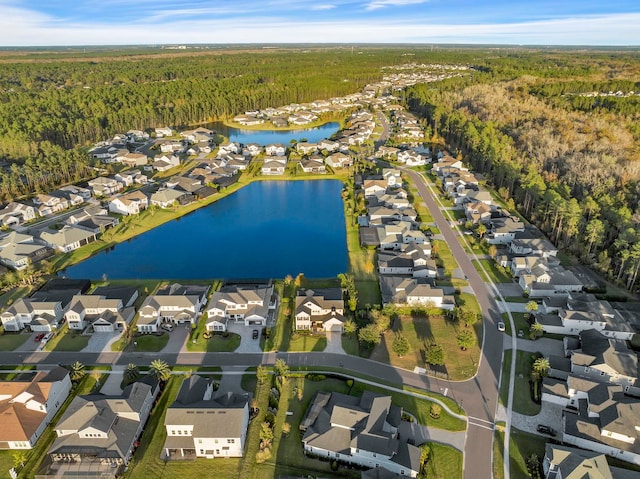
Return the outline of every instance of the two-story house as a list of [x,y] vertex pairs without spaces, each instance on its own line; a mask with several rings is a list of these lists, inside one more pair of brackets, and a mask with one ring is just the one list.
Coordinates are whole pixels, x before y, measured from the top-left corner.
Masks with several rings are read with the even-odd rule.
[[124,215],[131,215],[138,214],[149,207],[149,198],[143,192],[138,190],[124,195],[113,198],[109,201],[109,211],[112,212]]
[[17,300],[0,315],[5,331],[20,331],[29,326],[31,331],[50,332],[57,328],[63,317],[63,309],[61,301],[41,301],[28,298],[21,298]]
[[35,372],[31,378],[27,379],[16,378],[10,381],[0,381],[0,417],[2,417],[2,426],[0,430],[0,449],[31,449],[42,435],[46,427],[52,420],[69,395],[72,386],[68,371],[60,366],[52,369]]
[[147,297],[141,305],[137,322],[137,329],[141,332],[157,332],[159,327],[162,323],[177,324],[182,324],[186,323],[195,324],[200,316],[205,299],[204,297],[196,294],[155,294]]
[[296,296],[295,325],[297,330],[306,330],[315,332],[324,331],[342,331],[346,319],[344,316],[344,308],[343,293],[340,288],[327,288],[325,289],[302,289],[298,291]]
[[207,310],[208,318],[206,327],[208,331],[226,331],[228,321],[243,322],[245,326],[256,325],[265,326],[269,317],[277,307],[277,298],[274,294],[273,285],[236,285],[230,284],[223,287],[212,295]]
[[132,319],[135,313],[135,309],[131,307],[125,308],[121,299],[108,299],[103,296],[95,295],[76,295],[72,299],[67,310],[64,315],[68,325],[69,329],[82,331],[89,326],[92,326],[94,332],[105,332],[124,331]]
[[167,435],[163,449],[168,459],[196,457],[212,458],[221,457],[243,457],[249,419],[249,404],[247,398],[238,394],[229,392],[213,391],[212,379],[194,375],[184,379],[175,401],[167,410],[164,423]]

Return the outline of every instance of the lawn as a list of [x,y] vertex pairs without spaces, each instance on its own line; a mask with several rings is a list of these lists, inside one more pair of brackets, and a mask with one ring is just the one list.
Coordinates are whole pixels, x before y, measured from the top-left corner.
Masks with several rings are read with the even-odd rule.
[[32,335],[18,332],[5,332],[0,335],[0,351],[13,351],[24,343]]
[[458,264],[445,240],[432,240],[432,254],[436,259],[438,266],[444,268],[446,277],[450,278],[453,271],[458,268]]
[[[513,411],[527,415],[535,415],[539,413],[541,406],[531,400],[529,383],[530,373],[530,357],[532,353],[524,351],[517,351],[513,404]],[[500,400],[503,405],[507,406],[510,366],[511,364],[512,350],[504,350],[503,368],[502,369],[500,393]]]
[[31,287],[25,286],[23,287],[15,287],[0,296],[0,308],[4,309],[5,307],[9,306],[14,303],[17,299],[22,298],[27,296]]
[[544,458],[545,450],[545,445],[549,440],[543,437],[531,434],[512,428],[509,453],[510,459],[510,475],[511,479],[529,479],[530,477],[527,471],[525,460],[533,454],[537,454],[540,459]]
[[225,333],[223,334],[214,334],[211,338],[207,340],[207,347],[206,352],[232,352],[236,350],[240,345],[241,339],[240,335],[233,333]]
[[287,350],[291,352],[321,352],[326,348],[327,342],[326,336],[323,334],[313,334],[309,333],[293,332],[290,339],[288,348]]
[[[492,282],[497,283],[512,283],[512,277],[499,267],[493,260],[487,259],[481,259],[477,261],[473,260],[472,262],[477,271],[478,271],[485,281],[487,281],[487,275]],[[482,269],[484,267],[484,272]],[[482,268],[480,266],[481,263]]]
[[296,305],[292,295],[295,294],[295,288],[293,282],[286,286],[283,281],[275,281],[275,291],[281,298],[275,327],[271,330],[269,338],[266,339],[263,349],[266,351],[281,350],[287,350],[292,330],[292,305]]
[[51,344],[51,350],[71,352],[78,352],[85,348],[89,342],[90,336],[84,336],[74,331],[71,331],[67,329],[64,334],[61,333],[56,336],[57,340],[56,344],[52,345],[50,341],[45,348],[50,351],[49,347]]
[[431,451],[430,459],[426,467],[427,475],[428,479],[451,479],[462,478],[463,453],[452,447],[436,443],[428,443]]
[[358,340],[355,334],[347,334],[343,333],[341,336],[342,346],[346,353],[350,355],[358,356],[360,351],[359,344]]
[[496,430],[494,435],[493,446],[493,479],[504,479],[504,432],[501,430]]
[[166,333],[160,333],[159,335],[155,334],[147,334],[136,336],[134,336],[133,343],[133,350],[141,352],[159,352],[165,347],[169,340],[169,335]]
[[[433,367],[434,369],[446,372],[451,380],[461,380],[471,377],[476,371],[480,355],[480,342],[476,339],[475,345],[465,351],[461,350],[457,344],[456,335],[464,326],[449,321],[442,314],[434,315],[415,314],[411,315],[402,315],[395,321],[392,329],[384,334],[382,341],[374,350],[371,358],[379,361],[388,363],[396,367],[412,370],[416,367],[425,367],[425,355],[429,345],[434,342],[442,346],[444,350],[445,362],[444,367]],[[404,335],[410,342],[410,352],[401,358],[392,352],[392,343],[397,333]],[[471,328],[477,339],[478,332],[477,328]]]
[[464,431],[467,425],[466,421],[453,417],[443,410],[439,418],[435,419],[430,416],[430,409],[433,402],[427,398],[416,397],[402,392],[390,391],[382,387],[378,387],[367,385],[356,381],[350,394],[360,396],[364,390],[368,390],[392,396],[393,404],[400,406],[406,411],[414,415],[417,419],[418,423],[450,431]]

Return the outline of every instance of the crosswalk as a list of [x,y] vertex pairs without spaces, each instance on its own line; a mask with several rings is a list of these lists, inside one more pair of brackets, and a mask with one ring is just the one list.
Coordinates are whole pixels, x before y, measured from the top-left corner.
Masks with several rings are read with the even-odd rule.
[[486,420],[478,418],[471,416],[467,417],[468,421],[468,425],[471,426],[475,426],[484,428],[490,430],[494,430],[495,425],[493,422]]

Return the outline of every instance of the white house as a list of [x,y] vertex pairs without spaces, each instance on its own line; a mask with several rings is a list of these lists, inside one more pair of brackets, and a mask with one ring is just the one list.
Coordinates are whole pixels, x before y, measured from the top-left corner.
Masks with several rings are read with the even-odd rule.
[[328,288],[326,289],[307,290],[303,289],[299,290],[296,296],[295,323],[296,330],[307,330],[316,332],[323,331],[342,331],[345,323],[343,294],[341,288]]
[[283,156],[266,156],[261,170],[261,175],[283,175],[285,171],[287,163],[287,157]]
[[286,149],[285,145],[281,144],[270,144],[265,147],[265,152],[267,156],[283,156],[285,155]]
[[149,199],[142,191],[138,190],[121,196],[113,198],[109,201],[109,211],[124,215],[131,215],[138,214],[147,208],[149,204]]
[[33,331],[49,332],[56,329],[63,317],[63,308],[60,301],[39,301],[28,298],[21,298],[17,300],[0,315],[5,331],[19,331],[28,326]]
[[175,401],[167,410],[164,422],[167,435],[163,448],[168,459],[179,459],[193,457],[213,458],[220,457],[243,457],[249,419],[249,403],[247,397],[234,393],[213,392],[212,379],[194,375],[184,379]]
[[274,294],[273,285],[226,285],[212,295],[207,309],[208,317],[206,327],[207,331],[227,331],[227,321],[243,322],[245,326],[256,325],[265,326],[269,317],[277,307],[277,298]]
[[195,324],[199,318],[203,304],[203,300],[200,296],[194,295],[156,295],[148,296],[140,307],[137,325],[138,331],[147,333],[150,332],[157,332],[162,323],[177,324],[182,324],[186,323]]
[[50,247],[65,253],[72,251],[90,243],[96,241],[96,233],[82,228],[71,225],[66,225],[58,231],[46,230],[40,232],[40,239],[46,243]]
[[125,309],[121,299],[108,299],[103,296],[95,295],[74,295],[70,303],[67,310],[64,315],[68,325],[69,329],[82,331],[89,326],[92,326],[94,332],[107,332],[124,331],[132,319],[135,313],[135,309],[131,307]]
[[8,226],[21,224],[33,220],[37,217],[37,210],[32,206],[16,202],[11,202],[0,210],[0,220],[2,224]]

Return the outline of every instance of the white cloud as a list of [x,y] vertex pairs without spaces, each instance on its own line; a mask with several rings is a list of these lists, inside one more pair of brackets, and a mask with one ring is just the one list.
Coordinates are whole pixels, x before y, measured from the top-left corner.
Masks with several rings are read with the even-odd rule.
[[391,6],[398,6],[411,5],[425,3],[426,0],[373,0],[365,6],[365,10],[375,10],[386,7]]
[[601,15],[503,24],[495,23],[474,24],[465,22],[453,23],[445,18],[432,19],[426,29],[427,16],[418,16],[397,20],[386,18],[367,19],[353,18],[336,21],[315,21],[307,16],[303,19],[291,15],[287,18],[243,13],[220,20],[217,16],[203,15],[188,19],[184,16],[166,17],[153,23],[139,19],[127,21],[125,15],[120,22],[110,23],[96,19],[86,22],[66,22],[48,15],[13,6],[7,6],[4,0],[0,0],[0,46],[149,44],[202,43],[222,44],[229,43],[350,43],[489,43],[502,44],[575,45],[640,45],[640,13]]
[[328,4],[323,4],[319,5],[315,5],[311,7],[311,10],[330,10],[336,8],[336,5]]

